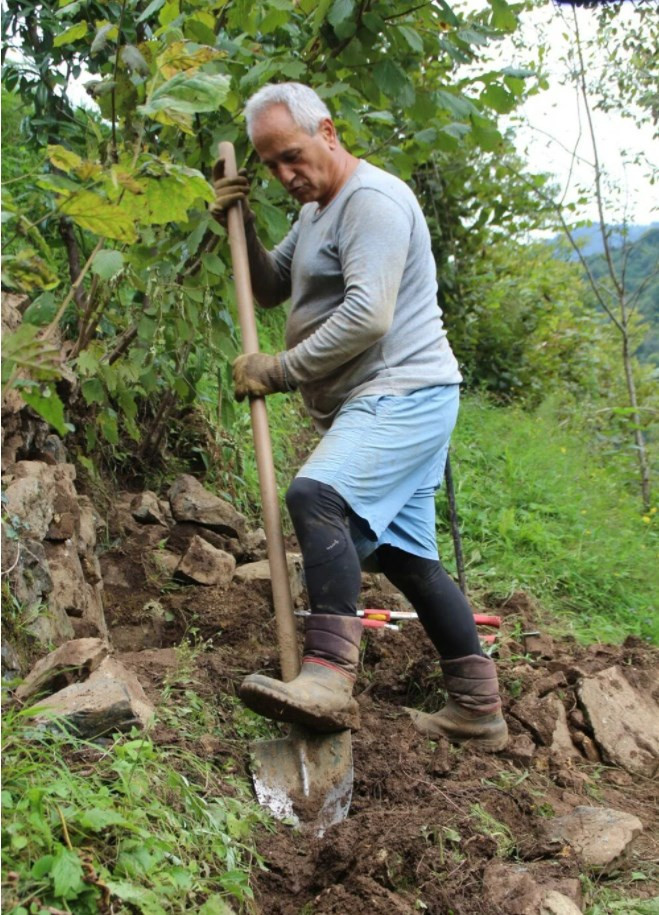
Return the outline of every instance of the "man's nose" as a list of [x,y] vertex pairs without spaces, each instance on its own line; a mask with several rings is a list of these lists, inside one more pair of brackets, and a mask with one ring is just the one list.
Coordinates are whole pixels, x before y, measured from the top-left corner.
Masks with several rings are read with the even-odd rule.
[[289,166],[283,163],[278,163],[277,170],[276,178],[287,188],[293,179],[294,175],[293,169]]

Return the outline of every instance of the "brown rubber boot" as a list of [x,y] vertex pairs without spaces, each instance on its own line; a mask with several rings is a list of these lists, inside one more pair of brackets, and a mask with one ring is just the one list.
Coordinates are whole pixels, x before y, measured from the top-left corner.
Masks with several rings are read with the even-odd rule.
[[434,715],[407,708],[415,728],[421,733],[433,739],[444,737],[455,743],[471,742],[474,747],[491,752],[502,750],[508,742],[508,729],[502,714],[495,663],[489,658],[477,655],[472,655],[461,658],[440,661],[449,698],[445,706]]
[[301,671],[295,679],[287,683],[259,674],[253,674],[244,679],[239,690],[240,697],[250,709],[268,718],[302,725],[315,731],[327,733],[347,729],[356,729],[359,725],[358,706],[352,695],[356,674],[363,621],[357,617],[326,614],[312,614],[307,620],[303,661]]

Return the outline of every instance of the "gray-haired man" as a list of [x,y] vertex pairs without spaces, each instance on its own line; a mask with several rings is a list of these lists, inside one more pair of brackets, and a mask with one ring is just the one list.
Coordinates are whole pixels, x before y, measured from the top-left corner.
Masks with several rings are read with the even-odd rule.
[[311,88],[295,83],[265,86],[250,99],[245,110],[248,134],[262,162],[303,207],[287,237],[270,253],[259,242],[247,201],[249,184],[246,178],[224,179],[220,162],[215,172],[216,217],[240,199],[243,203],[253,288],[258,304],[270,308],[291,297],[284,352],[240,356],[233,365],[237,398],[298,389],[322,439],[287,491],[286,500],[303,556],[310,608],[301,673],[289,684],[257,673],[246,678],[239,692],[247,705],[266,716],[326,731],[355,726],[358,706],[352,697],[362,625],[356,613],[363,561],[380,570],[409,599],[439,653],[449,700],[434,716],[410,710],[415,727],[430,736],[472,741],[485,750],[501,750],[507,740],[494,663],[482,654],[470,606],[440,564],[435,539],[434,492],[440,484],[458,406],[460,374],[442,324],[428,228],[415,196],[402,181],[352,155],[341,145],[327,107]]

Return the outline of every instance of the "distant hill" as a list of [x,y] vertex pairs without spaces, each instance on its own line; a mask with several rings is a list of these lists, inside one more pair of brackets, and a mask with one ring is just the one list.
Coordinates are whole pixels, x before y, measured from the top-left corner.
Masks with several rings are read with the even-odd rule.
[[[628,250],[626,266],[626,285],[630,296],[645,283],[638,299],[637,310],[648,326],[648,332],[637,352],[638,357],[644,361],[659,363],[659,223],[655,222],[648,226],[629,226],[626,231],[627,245],[632,245]],[[576,230],[575,235],[578,242],[582,244],[582,251],[592,274],[597,280],[607,276],[608,268],[604,258],[602,242],[598,224],[591,227]],[[624,241],[620,228],[616,227],[611,232],[613,263],[620,268]],[[552,242],[562,258],[577,259],[574,251],[566,246],[565,238],[556,237]]]
[[[594,223],[590,226],[575,229],[573,234],[581,249],[584,256],[603,253],[603,246],[599,223]],[[625,239],[622,230],[626,231],[626,238],[628,243],[633,243],[649,231],[659,228],[659,221],[646,225],[616,226],[610,228],[611,246],[616,247],[621,246]],[[557,235],[549,242],[563,248],[565,244],[565,236]],[[570,246],[568,254],[569,260],[577,260],[577,255]]]

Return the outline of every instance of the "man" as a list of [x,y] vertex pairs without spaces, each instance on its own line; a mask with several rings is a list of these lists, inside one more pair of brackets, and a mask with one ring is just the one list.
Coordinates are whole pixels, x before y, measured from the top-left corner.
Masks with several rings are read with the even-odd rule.
[[361,620],[355,615],[363,561],[384,574],[411,602],[439,654],[449,700],[434,716],[409,709],[415,727],[429,736],[471,741],[485,750],[501,750],[507,740],[494,663],[483,655],[469,604],[440,564],[436,546],[434,494],[442,478],[451,433],[456,420],[461,375],[443,329],[428,227],[414,194],[402,181],[351,155],[339,141],[329,110],[313,90],[296,82],[265,86],[250,99],[245,110],[248,134],[261,160],[303,208],[287,237],[270,253],[259,242],[247,202],[249,187],[246,177],[224,179],[222,162],[216,166],[214,215],[219,219],[238,200],[242,201],[254,295],[261,306],[272,307],[291,297],[283,353],[241,355],[234,363],[235,392],[239,399],[299,389],[307,409],[323,437],[285,495],[303,557],[311,614],[307,623],[303,663],[300,675],[288,684],[256,673],[246,678],[239,693],[247,705],[265,716],[328,732],[356,725],[358,708],[352,694],[359,654]]

